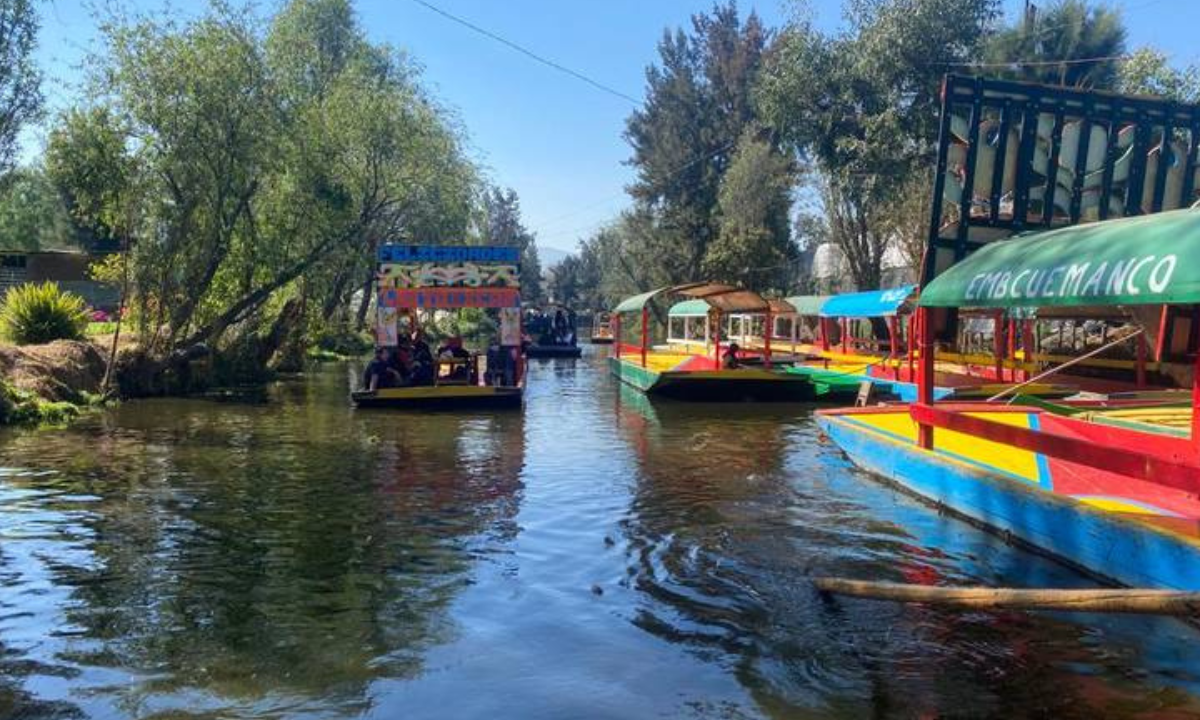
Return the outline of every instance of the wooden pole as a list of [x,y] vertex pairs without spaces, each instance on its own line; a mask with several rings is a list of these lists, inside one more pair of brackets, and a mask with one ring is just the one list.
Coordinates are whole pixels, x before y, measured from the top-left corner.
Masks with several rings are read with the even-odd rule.
[[771,370],[771,345],[772,315],[769,307],[765,312],[764,329],[764,358],[765,368]]
[[897,316],[893,315],[887,318],[887,328],[889,336],[889,344],[888,363],[891,367],[894,379],[900,380],[900,371],[898,362],[896,362],[897,354],[898,333],[897,328]]
[[1146,368],[1147,344],[1144,334],[1139,334],[1136,350],[1136,386],[1143,389],[1146,385]]
[[[935,361],[934,354],[934,339],[933,324],[930,318],[930,309],[921,307],[918,311],[918,322],[920,326],[920,339],[918,347],[919,357],[919,372],[917,380],[918,388],[918,405],[932,406],[934,402]],[[934,429],[932,425],[920,424],[918,428],[918,445],[923,449],[932,450],[934,446]]]
[[929,586],[884,582],[859,581],[841,578],[817,578],[814,582],[820,592],[879,600],[928,603],[973,608],[1039,609],[1044,610],[1171,615],[1188,615],[1200,613],[1200,592],[1128,588],[1096,589],[1033,589]]
[[1193,387],[1191,434],[1192,448],[1200,456],[1200,352],[1198,352],[1193,369]]
[[643,305],[641,315],[641,364],[644,369],[647,363],[648,329],[648,306]]

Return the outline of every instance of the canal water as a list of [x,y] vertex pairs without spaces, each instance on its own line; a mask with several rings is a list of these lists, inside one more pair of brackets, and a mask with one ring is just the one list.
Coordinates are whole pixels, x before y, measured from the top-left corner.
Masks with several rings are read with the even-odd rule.
[[1200,713],[1200,633],[1174,620],[1086,615],[971,612],[819,597],[810,578],[822,575],[928,583],[1071,587],[1089,583],[1074,573],[948,517],[868,478],[819,436],[806,406],[710,406],[652,402],[615,384],[591,347],[582,360],[533,363],[525,413],[415,414],[350,409],[345,395],[357,369],[336,364],[273,388],[265,405],[174,400],[131,402],[62,430],[8,431],[0,444],[0,718],[809,718],[916,717],[1177,718]]

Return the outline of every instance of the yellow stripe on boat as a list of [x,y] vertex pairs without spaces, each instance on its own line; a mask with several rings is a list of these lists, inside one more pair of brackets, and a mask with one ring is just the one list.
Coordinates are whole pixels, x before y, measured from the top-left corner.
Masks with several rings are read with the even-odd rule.
[[[936,449],[969,462],[1001,468],[1016,476],[1034,483],[1041,482],[1036,453],[952,430],[939,428],[934,435]],[[918,425],[907,412],[853,415],[842,418],[902,439],[908,443],[917,444]],[[1002,412],[998,413],[980,412],[970,412],[966,415],[1026,429],[1030,427],[1029,415],[1025,413]]]

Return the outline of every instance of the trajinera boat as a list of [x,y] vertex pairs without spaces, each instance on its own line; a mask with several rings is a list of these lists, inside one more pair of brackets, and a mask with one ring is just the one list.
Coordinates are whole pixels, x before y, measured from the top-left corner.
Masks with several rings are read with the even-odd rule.
[[576,313],[564,305],[550,304],[526,312],[525,330],[531,340],[525,346],[526,358],[577,358],[581,356],[582,350],[578,343]]
[[[406,368],[398,362],[399,373],[384,369],[393,382],[369,384],[350,394],[355,406],[398,408],[437,406],[521,407],[525,383],[525,362],[522,351],[522,326],[518,250],[510,247],[385,245],[379,249],[376,279],[376,353],[379,363],[398,356],[416,359]],[[457,312],[466,308],[483,308],[495,313],[500,332],[485,351],[472,351],[461,346],[460,339],[448,339],[446,347],[435,353],[426,346],[428,367],[422,367],[418,342],[420,338],[419,311]]]
[[[793,401],[811,399],[811,386],[806,379],[775,372],[771,366],[769,346],[765,352],[742,348],[734,342],[724,341],[721,320],[726,313],[757,312],[768,314],[791,310],[782,300],[768,300],[751,291],[719,283],[694,283],[650,291],[626,299],[613,310],[615,344],[613,354],[608,360],[611,372],[622,381],[643,392],[684,400],[717,401]],[[679,297],[702,303],[708,309],[702,323],[696,322],[697,337],[672,337],[670,313],[654,302]],[[636,342],[626,342],[627,338],[636,338]],[[684,332],[692,335],[691,326]]]
[[[1200,590],[1200,210],[1183,209],[1196,202],[1200,179],[1196,164],[1200,108],[1111,95],[950,76],[947,80],[933,219],[918,311],[918,396],[914,403],[820,411],[818,424],[857,464],[945,508],[1059,558],[1094,575],[1126,585]],[[1189,394],[1122,395],[1048,403],[936,401],[933,346],[952,333],[963,308],[1021,319],[1042,312],[1121,311],[1136,322],[1112,343],[1143,335],[1153,350],[1159,371],[1191,387]],[[996,168],[972,160],[998,137],[999,147],[991,146]],[[1045,230],[1006,240],[1003,232],[1031,228]],[[1158,163],[1166,145],[1177,161]],[[1084,126],[1072,136],[1063,129],[1069,122]],[[957,147],[962,132],[971,139],[971,147]],[[982,191],[972,183],[980,175],[989,178]]]
[[597,311],[592,316],[592,322],[590,340],[591,344],[612,344],[613,342],[610,314],[604,311]]

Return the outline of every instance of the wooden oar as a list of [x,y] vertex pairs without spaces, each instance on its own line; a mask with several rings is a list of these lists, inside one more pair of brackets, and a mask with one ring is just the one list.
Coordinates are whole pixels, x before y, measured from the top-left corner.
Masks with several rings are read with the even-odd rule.
[[841,578],[821,577],[814,580],[817,588],[823,592],[879,600],[928,603],[976,608],[997,608],[1172,615],[1200,614],[1200,592],[1165,590],[1112,588],[1102,589],[1033,589],[929,586],[884,582],[859,581]]

